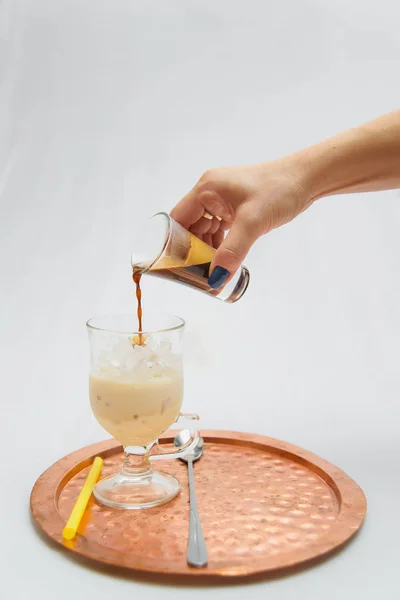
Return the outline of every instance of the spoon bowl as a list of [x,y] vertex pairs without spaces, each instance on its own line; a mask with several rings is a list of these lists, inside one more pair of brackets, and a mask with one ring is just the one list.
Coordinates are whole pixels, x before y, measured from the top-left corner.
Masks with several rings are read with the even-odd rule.
[[[183,457],[181,457],[181,460],[187,463],[190,461],[195,462],[200,459],[204,451],[204,438],[200,437],[194,449],[190,453]],[[184,429],[178,433],[174,439],[174,445],[177,447],[181,447],[189,441],[191,437],[190,431],[188,429]]]

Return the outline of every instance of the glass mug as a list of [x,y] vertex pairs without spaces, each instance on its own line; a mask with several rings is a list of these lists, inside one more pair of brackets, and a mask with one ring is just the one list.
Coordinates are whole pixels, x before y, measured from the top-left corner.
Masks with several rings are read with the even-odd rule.
[[154,315],[146,312],[146,322],[151,326],[141,333],[144,345],[135,344],[139,334],[131,327],[136,321],[135,315],[94,317],[87,322],[91,358],[89,384],[90,403],[95,417],[102,427],[124,446],[124,460],[121,472],[100,480],[93,491],[97,500],[111,507],[130,509],[137,509],[161,505],[176,496],[180,489],[180,482],[173,476],[153,471],[152,462],[161,459],[181,458],[193,450],[199,439],[198,431],[192,432],[188,442],[174,451],[164,452],[158,445],[158,453],[150,455],[150,451],[160,435],[181,418],[198,421],[199,416],[180,413],[183,397],[183,360],[181,344],[185,323],[180,317]]
[[135,227],[135,245],[138,250],[132,253],[131,261],[134,272],[144,273],[173,280],[204,292],[229,303],[235,302],[243,296],[249,284],[250,276],[248,269],[242,265],[232,278],[223,286],[216,290],[211,288],[208,284],[210,266],[216,250],[186,230],[167,214],[163,212],[159,212],[146,222]]

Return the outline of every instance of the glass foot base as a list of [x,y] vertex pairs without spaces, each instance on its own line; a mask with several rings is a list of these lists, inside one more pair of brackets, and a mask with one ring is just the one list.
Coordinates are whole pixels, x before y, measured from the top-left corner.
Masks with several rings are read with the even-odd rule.
[[173,476],[152,471],[148,472],[150,473],[140,476],[127,476],[121,473],[110,477],[105,478],[98,482],[94,489],[94,495],[97,500],[102,503],[113,508],[134,509],[138,509],[155,507],[163,504],[175,497],[180,492],[180,482]]

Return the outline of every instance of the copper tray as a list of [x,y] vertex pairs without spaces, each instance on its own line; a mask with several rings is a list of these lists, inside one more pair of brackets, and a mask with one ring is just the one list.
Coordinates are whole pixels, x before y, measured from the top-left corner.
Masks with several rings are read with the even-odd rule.
[[[31,509],[35,519],[43,531],[56,542],[75,554],[97,562],[142,573],[198,578],[248,578],[273,574],[315,561],[345,544],[360,528],[366,512],[366,499],[360,487],[341,470],[311,453],[286,443],[262,436],[224,431],[207,431],[202,433],[206,443],[204,456],[195,466],[196,489],[200,514],[209,554],[209,566],[202,569],[190,568],[186,562],[186,546],[189,515],[186,465],[175,459],[155,466],[179,477],[182,485],[181,493],[169,503],[161,507],[139,511],[112,510],[91,500],[74,542],[65,542],[62,537],[62,530],[94,457],[99,454],[104,458],[103,477],[119,469],[122,458],[122,447],[114,440],[103,442],[78,450],[54,464],[36,482],[31,495]],[[164,444],[173,442],[173,432],[167,432],[160,441]]]

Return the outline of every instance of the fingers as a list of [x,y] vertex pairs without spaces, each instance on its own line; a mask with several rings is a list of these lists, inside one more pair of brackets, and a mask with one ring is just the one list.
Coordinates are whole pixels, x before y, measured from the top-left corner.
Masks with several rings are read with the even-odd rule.
[[190,229],[192,225],[198,222],[204,214],[204,208],[199,200],[199,196],[196,187],[195,187],[179,202],[171,212],[171,217],[179,223],[186,229]]
[[[230,217],[230,212],[225,209],[219,195],[213,191],[205,191],[197,192],[195,187],[190,193],[181,200],[171,213],[171,217],[173,218],[197,237],[201,239],[210,246],[214,246],[214,237],[221,229],[221,233],[216,238],[216,242],[219,246],[222,241],[224,236],[223,231],[229,228],[229,223],[220,216],[221,214],[226,217]],[[209,218],[204,217],[205,212],[216,216]]]
[[211,244],[214,248],[218,249],[224,240],[225,234],[224,236],[224,231],[223,229],[219,229],[212,237],[212,244]]
[[212,246],[213,242],[213,236],[210,234],[208,233],[203,236],[203,240],[207,245]]
[[210,212],[209,213],[214,216],[217,216],[221,219],[226,219],[231,220],[232,213],[227,204],[215,190],[211,189],[200,189],[197,197],[198,201],[202,206],[204,211]]
[[[211,219],[203,219],[204,212],[207,212],[214,216],[217,216],[231,222],[233,217],[231,208],[227,204],[214,189],[205,189],[201,179],[196,185],[175,207],[171,212],[171,217],[183,226],[184,228],[189,229],[196,225],[196,231],[201,235],[209,232],[205,224],[199,224],[199,228],[197,228],[198,221],[211,221]],[[217,231],[217,226],[213,217],[212,221],[214,230],[213,229],[212,234]]]
[[244,221],[235,221],[227,236],[221,243],[214,257],[211,267],[209,280],[209,284],[213,289],[217,289],[227,282],[230,277],[236,272],[241,265],[251,247],[259,236],[258,229],[248,222]]
[[220,222],[217,218],[208,219],[204,217],[200,217],[202,218],[192,225],[189,229],[189,231],[210,245],[212,245],[212,236],[217,232],[220,227]]
[[204,235],[210,232],[212,224],[212,221],[206,219],[206,218],[202,217],[196,222],[190,226],[189,231],[198,237],[203,238]]
[[212,221],[210,221],[211,225],[210,228],[207,233],[213,235],[220,229],[221,223],[216,217],[213,217]]

